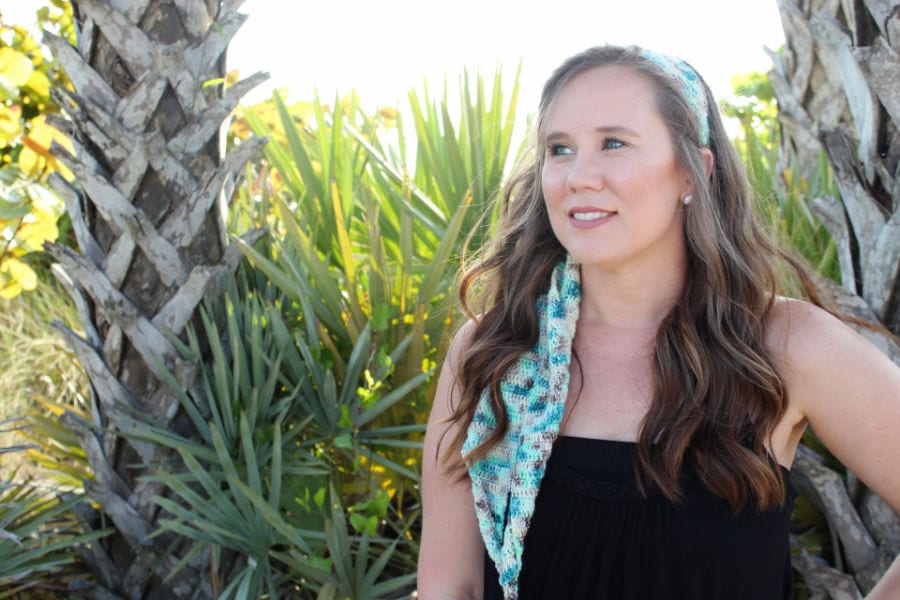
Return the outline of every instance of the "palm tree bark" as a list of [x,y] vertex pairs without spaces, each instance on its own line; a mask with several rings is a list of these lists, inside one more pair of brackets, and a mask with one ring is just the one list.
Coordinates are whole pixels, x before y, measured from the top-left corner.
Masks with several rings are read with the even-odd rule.
[[[55,90],[70,118],[54,122],[74,141],[74,156],[57,145],[52,151],[75,173],[75,185],[56,176],[52,184],[65,201],[80,251],[49,244],[58,272],[78,305],[84,327],[83,335],[56,325],[90,376],[95,408],[95,423],[86,423],[69,413],[61,419],[79,437],[96,478],[85,482],[85,491],[115,529],[115,534],[90,550],[97,583],[83,593],[96,597],[161,598],[212,597],[217,583],[209,578],[209,556],[200,553],[172,580],[162,583],[189,549],[171,535],[156,535],[160,513],[152,498],[163,491],[142,477],[174,460],[154,445],[127,437],[148,417],[186,433],[187,421],[181,417],[178,400],[163,380],[168,371],[185,387],[191,387],[195,365],[181,360],[172,336],[183,336],[198,306],[237,265],[241,253],[227,243],[224,213],[243,166],[265,141],[252,138],[223,159],[219,129],[241,97],[266,76],[258,74],[222,91],[226,47],[245,19],[236,11],[242,0],[73,0],[79,34],[77,49],[47,31],[44,38],[68,74],[75,91]],[[86,528],[98,521],[88,510],[81,510]]]
[[[831,167],[841,198],[812,198],[807,202],[835,240],[842,272],[842,285],[822,284],[843,311],[900,334],[900,93],[900,2],[893,0],[778,0],[786,38],[784,50],[771,54],[774,66],[770,78],[777,98],[782,135],[782,161],[798,160],[804,175],[810,177],[823,150]],[[809,498],[824,511],[835,541],[835,561],[829,566],[800,554],[794,563],[818,598],[857,598],[869,591],[900,548],[900,520],[895,512],[849,473],[845,479],[809,453],[799,454],[795,471]],[[860,330],[899,365],[900,349],[891,336]],[[840,577],[842,570],[853,578]]]

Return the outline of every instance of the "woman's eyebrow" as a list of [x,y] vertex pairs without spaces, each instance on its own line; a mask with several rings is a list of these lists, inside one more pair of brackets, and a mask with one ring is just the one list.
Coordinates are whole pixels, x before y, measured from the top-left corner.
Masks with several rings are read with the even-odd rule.
[[[624,135],[636,137],[639,136],[637,132],[625,126],[613,125],[607,126],[599,126],[593,129],[595,133],[606,135]],[[546,142],[550,142],[555,141],[569,137],[569,134],[563,131],[551,131],[544,138]]]

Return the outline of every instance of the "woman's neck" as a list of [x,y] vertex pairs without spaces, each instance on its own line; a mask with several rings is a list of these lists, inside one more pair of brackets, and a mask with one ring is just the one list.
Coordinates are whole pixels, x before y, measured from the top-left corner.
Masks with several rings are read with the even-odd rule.
[[656,329],[677,302],[685,283],[686,271],[685,264],[662,270],[632,270],[627,272],[611,271],[584,265],[581,269],[581,281],[582,295],[579,326],[604,329]]

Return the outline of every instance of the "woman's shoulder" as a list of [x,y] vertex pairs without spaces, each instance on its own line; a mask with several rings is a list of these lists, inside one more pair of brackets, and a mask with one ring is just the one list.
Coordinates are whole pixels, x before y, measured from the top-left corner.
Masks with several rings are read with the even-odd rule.
[[810,425],[818,437],[838,459],[895,508],[900,511],[900,470],[896,466],[896,458],[900,453],[900,437],[895,434],[900,425],[900,369],[891,359],[848,325],[825,310],[803,301],[779,299],[771,315],[768,337],[775,364],[786,385],[791,413]]
[[766,334],[767,345],[775,364],[788,387],[789,394],[809,408],[809,403],[820,404],[837,393],[850,393],[854,388],[860,390],[867,389],[877,382],[892,381],[897,378],[897,368],[890,359],[849,325],[826,310],[807,301],[778,297],[769,317]]
[[447,357],[457,361],[461,354],[465,352],[471,345],[477,324],[477,317],[468,319],[460,325],[452,336],[447,352]]
[[465,355],[472,343],[475,330],[477,323],[477,317],[467,320],[458,327],[451,337],[442,362],[441,374],[441,378],[454,380],[458,378],[460,366]]
[[824,343],[828,344],[835,340],[849,336],[859,337],[860,341],[865,341],[847,325],[837,317],[823,308],[804,300],[779,296],[775,300],[767,322],[766,336],[769,348],[779,358],[786,360],[808,358],[810,350],[814,353]]

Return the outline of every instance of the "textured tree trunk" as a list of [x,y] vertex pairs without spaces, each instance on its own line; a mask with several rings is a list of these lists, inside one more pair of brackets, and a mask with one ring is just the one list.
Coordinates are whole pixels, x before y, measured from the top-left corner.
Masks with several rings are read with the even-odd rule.
[[[889,0],[778,0],[786,38],[784,51],[772,54],[774,68],[770,75],[778,103],[785,165],[794,156],[809,177],[823,149],[830,163],[841,198],[810,198],[809,206],[830,232],[837,246],[842,274],[842,286],[824,284],[844,310],[900,334],[900,55],[900,2]],[[807,555],[796,555],[795,566],[803,573],[816,598],[858,598],[867,592],[900,549],[900,519],[890,508],[849,474],[846,479],[821,464],[807,451],[798,456],[795,469],[811,500],[819,505],[828,518],[835,544],[836,563],[828,566]],[[868,337],[900,365],[900,349],[891,339],[868,332]]]
[[[81,252],[54,244],[48,247],[82,315],[84,336],[57,325],[90,377],[95,407],[95,423],[86,423],[68,413],[61,418],[79,437],[97,479],[85,482],[86,495],[100,506],[104,524],[117,531],[90,552],[98,584],[85,592],[93,597],[156,598],[212,597],[216,583],[210,576],[209,556],[198,554],[174,580],[161,584],[190,548],[170,535],[151,537],[160,514],[151,498],[161,490],[140,477],[174,460],[159,448],[118,435],[138,428],[134,415],[149,416],[187,434],[176,397],[162,380],[165,368],[183,385],[191,386],[195,365],[182,362],[169,335],[182,336],[199,303],[237,266],[240,254],[227,244],[224,213],[244,164],[265,142],[251,139],[223,160],[219,129],[242,95],[265,77],[253,76],[223,91],[225,49],[245,18],[236,12],[241,0],[73,0],[79,34],[77,49],[47,32],[44,39],[64,67],[75,88],[74,93],[56,90],[70,118],[54,123],[73,137],[74,156],[57,146],[53,151],[76,174],[75,186],[58,177],[52,183],[64,199]],[[100,521],[86,511],[85,526],[95,526]]]

